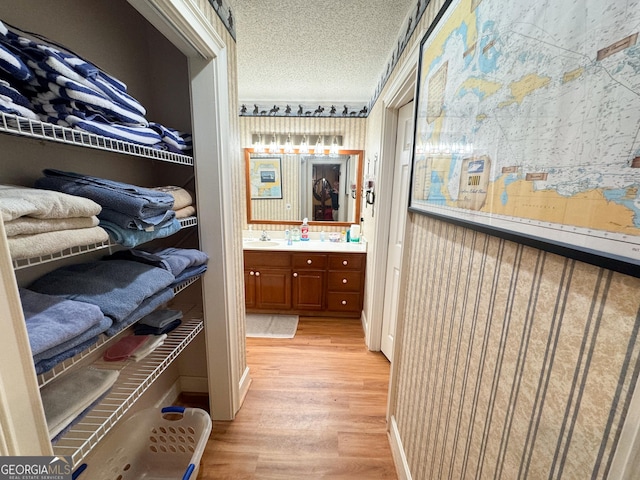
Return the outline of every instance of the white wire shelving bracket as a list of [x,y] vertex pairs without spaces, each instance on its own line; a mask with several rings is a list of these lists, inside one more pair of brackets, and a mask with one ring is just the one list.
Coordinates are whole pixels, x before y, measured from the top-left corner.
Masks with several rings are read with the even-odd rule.
[[119,153],[179,164],[193,166],[193,157],[168,151],[114,139],[78,130],[2,112],[0,112],[0,132],[72,145]]
[[135,403],[140,397],[204,328],[202,319],[193,319],[184,323],[170,334],[162,345],[141,361],[112,362],[96,361],[91,366],[98,368],[118,369],[120,373],[117,381],[105,398],[63,436],[53,447],[55,455],[72,457],[74,468],[79,465],[88,454]]
[[[46,255],[25,259],[12,260],[14,270],[22,269],[65,258],[83,254],[102,249],[107,248],[111,249],[120,245],[111,241],[92,244],[76,246],[61,251]],[[187,217],[179,220],[182,229],[192,227],[198,225],[197,217],[193,216],[191,217]]]

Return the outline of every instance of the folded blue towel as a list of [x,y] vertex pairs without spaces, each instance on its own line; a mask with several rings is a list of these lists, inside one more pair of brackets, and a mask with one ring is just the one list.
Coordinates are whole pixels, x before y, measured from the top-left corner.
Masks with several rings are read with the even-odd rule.
[[198,276],[202,275],[207,269],[207,265],[200,265],[192,267],[185,269],[180,275],[176,276],[175,280],[172,284],[173,287],[185,281]]
[[154,231],[172,223],[176,216],[175,210],[167,210],[156,216],[144,218],[144,219],[124,214],[106,207],[104,207],[98,216],[101,221],[107,221],[122,228],[135,230]]
[[157,335],[155,336],[166,334],[174,330],[182,323],[181,319],[177,319],[173,321],[162,327],[154,327],[138,323],[134,327],[134,331],[135,335]]
[[170,194],[151,189],[106,179],[52,169],[45,169],[43,172],[45,176],[40,178],[36,181],[36,186],[40,188],[58,191],[91,199],[102,206],[133,217],[144,219],[151,218],[172,209],[174,199]]
[[99,336],[95,336],[85,342],[67,350],[56,356],[48,359],[42,360],[36,363],[35,364],[35,370],[38,375],[49,371],[64,361],[89,348],[97,343],[99,339]]
[[105,335],[112,336],[141,319],[155,310],[168,302],[174,297],[174,293],[173,289],[169,287],[159,292],[148,298],[135,310],[126,318],[119,322],[114,323],[110,328],[105,331]]
[[109,317],[103,316],[103,319],[96,325],[63,343],[41,352],[33,357],[35,363],[55,358],[69,351],[74,351],[75,347],[82,344],[103,333],[112,326],[113,322]]
[[16,104],[29,109],[33,108],[30,101],[19,91],[15,88],[8,82],[0,78],[0,95],[7,98]]
[[21,81],[26,81],[33,78],[33,73],[29,67],[23,62],[19,55],[13,53],[11,49],[4,45],[0,44],[0,72],[3,72],[11,78]]
[[206,265],[209,258],[207,254],[197,249],[187,249],[172,247],[155,250],[151,250],[151,253],[164,260],[168,266],[171,273],[176,277],[181,274],[185,270],[195,266]]
[[31,290],[52,295],[58,295],[70,299],[91,303],[98,306],[104,314],[112,318],[115,322],[122,321],[134,312],[145,299],[166,288],[174,281],[174,276],[166,270],[136,262],[121,260],[100,261],[64,266],[50,272],[39,278],[28,287]]
[[126,247],[134,247],[155,239],[168,237],[181,229],[180,220],[174,219],[169,224],[150,232],[122,228],[110,222],[101,220],[100,225],[109,235],[112,241]]
[[[32,353],[35,358],[39,354],[62,344],[89,330],[100,323],[105,318],[100,308],[92,304],[70,300],[60,297],[35,292],[21,287],[19,291]],[[108,320],[108,324],[104,329],[110,326],[112,320]]]

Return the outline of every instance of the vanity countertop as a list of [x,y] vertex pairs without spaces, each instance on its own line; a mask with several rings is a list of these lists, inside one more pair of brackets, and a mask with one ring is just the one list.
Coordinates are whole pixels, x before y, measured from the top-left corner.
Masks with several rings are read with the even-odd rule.
[[294,242],[290,245],[283,239],[277,238],[264,241],[254,238],[243,238],[243,250],[269,250],[299,252],[341,252],[362,253],[366,253],[366,242],[357,243],[349,242],[331,242],[327,240],[323,241],[315,239],[311,239],[307,241],[300,241]]

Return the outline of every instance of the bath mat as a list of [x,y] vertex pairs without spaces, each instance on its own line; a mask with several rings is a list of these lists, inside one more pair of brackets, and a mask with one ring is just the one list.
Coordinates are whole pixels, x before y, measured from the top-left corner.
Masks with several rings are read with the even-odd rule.
[[296,332],[298,323],[298,315],[281,315],[259,314],[246,314],[246,336],[260,338],[293,338]]

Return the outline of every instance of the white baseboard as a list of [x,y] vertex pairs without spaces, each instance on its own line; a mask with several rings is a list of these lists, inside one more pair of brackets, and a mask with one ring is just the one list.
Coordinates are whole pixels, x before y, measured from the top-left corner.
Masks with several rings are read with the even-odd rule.
[[208,382],[206,377],[185,376],[181,376],[178,381],[180,387],[179,391],[183,392],[202,393],[208,393]]
[[250,386],[251,382],[251,378],[249,374],[249,367],[246,367],[240,380],[239,385],[239,401],[236,407],[236,413],[240,409],[244,401]]
[[389,439],[393,458],[399,480],[412,480],[411,474],[404,450],[395,418],[392,414],[390,421]]

